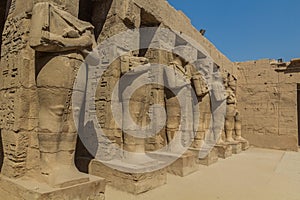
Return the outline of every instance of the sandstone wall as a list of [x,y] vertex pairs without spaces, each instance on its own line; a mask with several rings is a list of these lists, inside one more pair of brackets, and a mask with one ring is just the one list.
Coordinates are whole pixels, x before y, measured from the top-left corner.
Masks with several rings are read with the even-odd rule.
[[[178,11],[174,8],[165,0],[158,0],[154,1],[148,0],[112,0],[114,1],[109,0],[106,4],[111,5],[110,9],[105,11],[107,13],[105,21],[102,14],[94,14],[93,20],[92,24],[98,27],[97,23],[101,22],[101,26],[102,32],[98,40],[99,41],[128,29],[129,28],[136,28],[143,26],[147,23],[147,26],[151,25],[155,26],[160,25],[182,33],[196,41],[198,43],[202,45],[218,65],[225,70],[234,75],[236,74],[236,69],[233,62],[232,62],[215,47],[208,39],[201,35],[197,29],[192,25],[188,17],[184,15],[182,11]],[[95,6],[94,13],[97,9]],[[145,15],[147,19],[143,18]]]
[[293,73],[279,72],[275,71],[277,67],[270,65],[271,60],[261,60],[257,61],[252,61],[241,63],[237,63],[239,81],[238,90],[238,107],[242,116],[243,126],[243,135],[249,140],[251,144],[259,147],[298,151],[298,145],[297,100],[297,83],[299,83],[300,77],[300,73]]
[[36,134],[37,122],[37,98],[35,87],[34,51],[29,47],[28,43],[30,24],[30,12],[33,1],[26,1],[26,3],[19,1],[12,1],[8,18],[5,23],[4,30],[2,36],[2,43],[0,64],[1,68],[0,79],[0,127],[3,147],[5,154],[4,162],[1,173],[9,177],[19,177],[37,166],[38,158],[38,146],[34,136]]
[[[166,27],[185,35],[189,37],[202,46],[210,55],[218,66],[220,66],[222,71],[227,71],[236,77],[236,69],[234,64],[227,58],[210,42],[193,27],[190,21],[181,11],[177,11],[164,0],[151,1],[137,0],[127,0],[123,1],[119,0],[108,1],[109,5],[105,11],[106,15],[101,14],[103,10],[96,3],[93,11],[92,24],[97,28],[100,24],[99,35],[97,39],[98,44],[110,37],[133,28],[146,27]],[[113,87],[119,78],[111,75],[113,71],[115,71],[113,66],[110,67],[112,68],[105,73],[109,76],[103,78],[98,86],[103,88],[99,88],[96,96],[97,114],[107,135],[114,135],[118,138],[116,143],[119,143],[121,136],[120,130],[114,123],[108,111],[111,106],[110,94]],[[140,56],[143,56],[149,59],[150,63],[158,63],[168,65],[172,58],[167,52],[156,52],[148,49],[144,52],[140,50]],[[164,89],[155,87],[152,91],[155,97],[153,101],[164,106]],[[126,51],[123,46],[126,46],[126,39],[123,40],[124,44],[115,44],[119,46],[118,51]],[[208,101],[202,102],[201,105],[206,108],[209,108],[209,98]],[[158,41],[159,45],[164,45],[169,41]],[[146,143],[152,144],[151,139]],[[107,61],[109,61],[110,57],[106,57]],[[164,135],[162,132],[160,135]]]
[[[233,63],[216,48],[210,41],[200,34],[198,30],[193,27],[188,17],[184,15],[182,11],[178,11],[171,6],[166,0],[158,0],[154,1],[148,0],[134,0],[135,3],[146,10],[154,15],[157,19],[161,20],[164,25],[172,29],[187,35],[197,42],[202,45],[214,60],[216,64],[225,69],[230,73],[237,74]],[[206,19],[201,19],[204,20]]]

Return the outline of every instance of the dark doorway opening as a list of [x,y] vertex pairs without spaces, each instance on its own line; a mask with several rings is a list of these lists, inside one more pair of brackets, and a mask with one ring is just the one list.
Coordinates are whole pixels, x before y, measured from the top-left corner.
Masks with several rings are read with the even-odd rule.
[[94,30],[96,40],[96,42],[104,26],[107,19],[107,16],[111,8],[113,1],[114,0],[80,0],[79,3],[80,1],[79,8],[80,6],[78,19],[89,22],[93,25],[95,29]]
[[156,17],[142,8],[140,18],[141,16],[141,21],[140,28],[144,28],[149,27],[154,29],[140,29],[140,45],[138,46],[142,47],[139,51],[139,57],[144,57],[149,49],[148,48],[150,45],[154,37],[157,30],[154,28],[152,27],[159,27],[160,25],[160,21],[156,19]]
[[300,85],[298,82],[297,87],[297,106],[298,120],[298,144],[300,147]]

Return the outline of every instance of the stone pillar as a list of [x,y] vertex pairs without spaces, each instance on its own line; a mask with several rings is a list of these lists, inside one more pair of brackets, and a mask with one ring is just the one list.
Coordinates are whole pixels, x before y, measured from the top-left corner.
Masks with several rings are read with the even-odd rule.
[[[1,111],[2,120],[1,129],[5,156],[0,181],[0,188],[9,192],[13,186],[17,191],[5,194],[7,199],[19,198],[26,199],[56,199],[64,194],[64,199],[89,198],[104,199],[105,183],[103,179],[79,173],[74,165],[73,155],[76,141],[76,132],[72,124],[72,118],[65,121],[59,117],[70,113],[72,106],[66,107],[56,104],[61,99],[64,106],[69,95],[63,88],[71,89],[72,85],[64,85],[64,81],[72,81],[75,75],[71,73],[59,73],[59,70],[66,70],[79,60],[72,62],[69,56],[64,57],[64,51],[71,51],[73,47],[82,45],[81,40],[76,44],[76,39],[80,37],[78,29],[80,23],[72,9],[77,6],[79,2],[69,2],[71,7],[65,6],[73,15],[59,9],[59,5],[53,4],[43,1],[26,1],[12,0],[3,35],[5,39],[2,45],[1,68],[1,105],[5,105]],[[49,8],[57,14],[59,19],[65,18],[69,22],[73,20],[79,23],[74,26],[75,30],[67,29],[61,23],[60,30],[55,33],[55,23],[49,18],[56,17],[48,14]],[[46,88],[50,83],[61,84],[60,87]],[[52,48],[51,53],[47,53],[47,48]],[[46,113],[54,114],[48,118]],[[46,26],[39,27],[42,22]],[[46,45],[47,41],[52,44]],[[59,68],[62,64],[67,65]],[[77,193],[82,190],[86,192]],[[83,23],[88,27],[93,27]],[[50,103],[45,106],[45,102]],[[43,35],[39,38],[38,34]],[[75,42],[67,41],[69,39]],[[52,43],[49,41],[57,41]]]

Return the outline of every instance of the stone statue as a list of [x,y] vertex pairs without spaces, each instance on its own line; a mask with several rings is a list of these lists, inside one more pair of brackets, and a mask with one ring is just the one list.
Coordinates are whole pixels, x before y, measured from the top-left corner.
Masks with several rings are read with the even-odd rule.
[[226,114],[225,121],[225,126],[226,142],[231,143],[233,143],[237,141],[240,142],[248,142],[242,137],[241,132],[241,121],[239,113],[237,109],[236,90],[236,86],[237,82],[236,78],[228,74],[226,86],[227,86],[226,90],[227,100]]
[[[193,117],[192,92],[191,82],[192,76],[191,65],[186,64],[184,60],[180,57],[178,55],[174,55],[173,61],[170,64],[168,70],[164,70],[167,78],[167,86],[172,89],[172,91],[168,90],[166,92],[166,98],[167,124],[167,139],[169,143],[175,138],[171,146],[171,151],[180,151],[181,148],[190,145],[194,137],[193,128]],[[181,98],[180,100],[177,98]]]
[[[201,148],[204,143],[205,135],[206,130],[209,126],[207,119],[206,120],[207,115],[203,109],[202,108],[202,102],[205,96],[209,94],[209,90],[208,85],[206,81],[203,76],[207,76],[207,74],[202,74],[197,70],[194,68],[192,75],[192,84],[196,93],[198,102],[195,106],[196,108],[194,111],[194,126],[195,136],[193,146],[195,148]],[[210,105],[210,102],[205,101],[205,105],[207,106],[207,102]],[[203,71],[205,66],[201,66]],[[202,65],[204,64],[205,65],[207,63],[201,63]],[[198,118],[195,116],[199,115],[199,117]],[[206,109],[210,109],[210,106],[209,107]]]
[[[125,80],[127,84],[120,83],[120,91],[121,93],[123,113],[122,118],[124,145],[125,155],[128,151],[130,153],[126,155],[126,160],[134,159],[133,161],[136,165],[139,161],[134,157],[127,156],[131,153],[145,153],[145,138],[147,138],[146,131],[147,130],[143,131],[146,126],[150,123],[149,113],[150,99],[151,99],[149,91],[151,90],[151,85],[143,85],[134,92],[132,96],[128,96],[128,92],[127,94],[126,91],[130,91],[134,89],[131,85],[140,77],[145,75],[145,78],[150,78],[149,73],[149,61],[147,58],[135,56],[133,54],[128,56],[124,56],[123,60],[123,64],[121,66],[121,75],[126,75]],[[133,119],[133,124],[132,121],[130,119]]]
[[233,138],[234,129],[235,125],[235,116],[237,111],[236,108],[236,100],[234,92],[229,88],[226,90],[227,96],[227,104],[226,109],[225,124],[226,142],[233,143],[231,142],[235,142],[235,140]]
[[[72,111],[79,108],[72,108],[71,103],[72,90],[76,75],[79,68],[83,62],[86,52],[92,49],[93,41],[93,26],[86,22],[82,21],[77,18],[79,5],[79,0],[75,1],[51,1],[43,2],[39,1],[34,4],[32,15],[32,23],[30,35],[30,45],[36,52],[36,79],[38,91],[38,96],[40,108],[39,113],[39,127],[38,138],[40,151],[41,167],[41,172],[42,176],[47,183],[53,187],[64,187],[89,180],[84,174],[78,172],[74,164],[74,155],[77,133],[73,118]],[[83,95],[80,101],[83,101]]]
[[221,75],[219,70],[213,69],[215,70],[212,75],[211,88],[212,86],[211,99],[211,103],[212,101],[215,103],[211,104],[212,116],[213,123],[212,130],[213,136],[212,140],[216,142],[219,145],[223,145],[224,143],[222,136],[222,131],[224,127],[224,117],[223,113],[221,109],[226,106],[221,106],[225,104],[226,104],[226,96],[224,87],[223,83],[223,79]]

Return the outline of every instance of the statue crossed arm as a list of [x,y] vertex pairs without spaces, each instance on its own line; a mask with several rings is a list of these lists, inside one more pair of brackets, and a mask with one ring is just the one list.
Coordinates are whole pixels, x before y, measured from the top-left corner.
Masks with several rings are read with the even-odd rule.
[[73,16],[69,13],[60,9],[60,8],[54,5],[44,2],[46,3],[38,3],[34,6],[33,11],[31,32],[30,45],[33,48],[37,51],[44,52],[62,52],[72,50],[78,50],[91,49],[94,43],[93,32],[93,26],[86,22],[81,21]]

